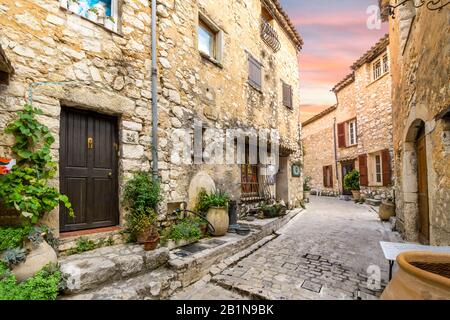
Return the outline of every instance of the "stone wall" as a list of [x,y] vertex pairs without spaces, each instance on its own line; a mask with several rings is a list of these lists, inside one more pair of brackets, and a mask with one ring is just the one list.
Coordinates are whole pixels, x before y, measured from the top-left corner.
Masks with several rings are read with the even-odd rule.
[[416,136],[420,127],[425,125],[427,156],[430,235],[430,243],[434,245],[450,245],[450,185],[449,120],[441,117],[447,112],[450,104],[450,89],[448,85],[450,44],[448,40],[450,12],[448,6],[441,11],[431,11],[424,7],[417,9],[405,7],[397,9],[398,19],[390,19],[390,33],[393,79],[393,110],[394,116],[393,132],[395,161],[397,212],[397,226],[404,234],[407,240],[417,241],[419,236],[419,215],[417,190],[417,173]]
[[[230,193],[235,200],[240,200],[240,165],[181,165],[171,163],[173,145],[171,141],[173,130],[179,128],[192,128],[195,119],[202,121],[205,127],[220,129],[234,128],[279,129],[282,143],[292,152],[288,163],[301,162],[299,114],[298,48],[278,22],[273,23],[281,44],[281,50],[276,53],[263,42],[260,35],[261,0],[219,2],[210,0],[165,0],[158,3],[158,43],[159,87],[158,91],[159,119],[158,135],[159,163],[164,200],[161,206],[161,222],[165,221],[167,212],[181,202],[188,202],[189,185],[193,176],[200,171],[209,172],[217,187]],[[44,111],[41,121],[49,127],[57,140],[53,147],[54,160],[59,161],[59,118],[62,106],[75,107],[112,115],[118,117],[120,142],[119,181],[120,190],[134,171],[151,169],[151,29],[151,14],[148,0],[122,0],[118,34],[60,8],[59,2],[51,0],[19,1],[4,0],[0,5],[0,42],[15,69],[9,86],[0,86],[0,128],[1,132],[27,101],[29,85],[34,82],[72,82],[40,86],[33,88],[33,104]],[[223,31],[223,59],[219,64],[203,57],[197,49],[197,31],[199,11],[210,19]],[[248,52],[260,61],[263,69],[263,84],[261,93],[248,85]],[[302,179],[289,177],[289,205],[296,206],[302,198]],[[282,80],[293,87],[293,110],[282,106]],[[12,137],[0,133],[0,156],[9,156]],[[58,211],[54,210],[45,220],[57,230],[59,223]],[[59,180],[57,175],[53,185],[58,186]]]

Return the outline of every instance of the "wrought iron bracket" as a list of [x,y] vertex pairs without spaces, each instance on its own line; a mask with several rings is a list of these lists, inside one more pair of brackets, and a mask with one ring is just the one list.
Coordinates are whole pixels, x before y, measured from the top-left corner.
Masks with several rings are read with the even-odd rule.
[[418,0],[420,1],[415,0],[404,0],[399,3],[395,5],[390,5],[390,4],[386,6],[387,13],[394,19],[396,18],[396,14],[395,11],[398,7],[406,5],[409,1],[411,1],[413,6],[416,8],[420,8],[421,7],[426,6],[427,9],[433,11],[440,11],[445,7],[450,4],[450,0]]

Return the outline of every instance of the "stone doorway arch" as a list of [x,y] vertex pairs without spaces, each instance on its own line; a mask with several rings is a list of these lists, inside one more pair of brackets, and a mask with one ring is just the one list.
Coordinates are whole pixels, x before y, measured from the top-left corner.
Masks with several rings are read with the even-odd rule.
[[405,218],[405,230],[407,234],[407,238],[418,240],[425,244],[429,244],[430,240],[430,208],[428,190],[428,174],[427,151],[426,143],[427,139],[425,122],[421,119],[417,119],[412,122],[406,134],[404,145],[403,170],[402,174],[403,178],[403,186],[402,184],[404,202]]

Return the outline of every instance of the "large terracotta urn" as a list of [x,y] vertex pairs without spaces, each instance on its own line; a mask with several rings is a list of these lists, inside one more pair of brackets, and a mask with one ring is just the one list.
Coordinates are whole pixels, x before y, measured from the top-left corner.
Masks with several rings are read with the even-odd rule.
[[208,210],[206,217],[206,218],[210,224],[214,227],[214,230],[210,230],[211,234],[214,236],[223,236],[227,233],[229,226],[229,219],[228,212],[226,207],[213,207]]
[[389,221],[390,218],[394,216],[395,216],[395,207],[394,203],[386,201],[383,201],[380,206],[379,211],[379,216],[382,221]]
[[354,200],[357,201],[361,199],[361,192],[358,190],[351,190],[352,194]]
[[397,258],[399,269],[381,296],[381,300],[450,300],[450,254],[433,253],[416,251],[412,251],[400,254]]

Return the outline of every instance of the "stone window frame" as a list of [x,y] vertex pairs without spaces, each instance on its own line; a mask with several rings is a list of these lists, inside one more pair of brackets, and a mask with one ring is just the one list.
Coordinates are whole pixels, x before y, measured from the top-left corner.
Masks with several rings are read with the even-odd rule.
[[[197,49],[202,57],[208,60],[221,67],[222,65],[224,53],[224,33],[222,29],[211,19],[207,15],[200,11],[198,12],[197,33]],[[199,28],[205,29],[209,33],[213,36],[213,42],[211,50],[214,56],[200,50],[199,45]]]
[[[390,60],[389,55],[387,51],[386,51],[381,54],[375,59],[371,62],[371,67],[370,69],[372,82],[374,82],[382,78],[382,77],[390,72],[390,65],[389,67]],[[377,67],[379,64],[379,74],[377,74]]]
[[114,21],[112,21],[109,19],[105,18],[103,23],[96,21],[91,20],[84,16],[70,10],[69,5],[70,0],[59,0],[59,4],[62,9],[72,14],[76,15],[97,25],[105,29],[119,34],[119,26],[121,15],[121,10],[122,0],[111,0],[111,16]]
[[[347,131],[346,133],[347,147],[349,147],[354,146],[358,144],[357,133],[357,120],[356,118],[346,122]],[[352,123],[353,125],[353,135],[352,132]]]
[[[368,161],[367,165],[368,175],[368,182],[369,186],[378,187],[382,187],[384,183],[383,178],[383,163],[382,152],[381,150],[376,152],[370,153],[368,155]],[[379,173],[377,170],[377,162],[376,160],[378,156],[379,158]],[[377,180],[377,176],[379,175],[380,180],[378,182]]]

